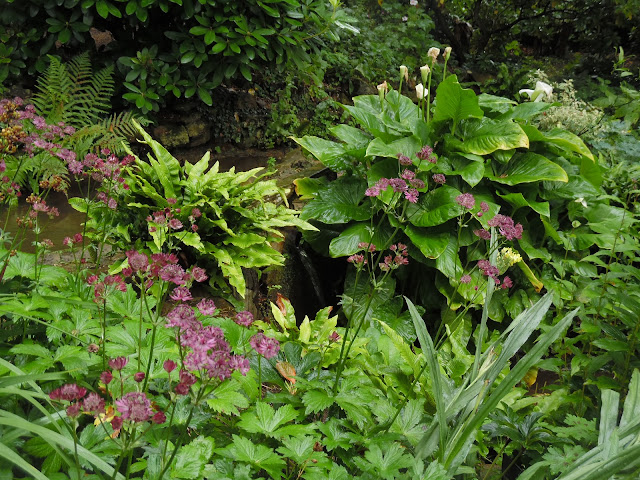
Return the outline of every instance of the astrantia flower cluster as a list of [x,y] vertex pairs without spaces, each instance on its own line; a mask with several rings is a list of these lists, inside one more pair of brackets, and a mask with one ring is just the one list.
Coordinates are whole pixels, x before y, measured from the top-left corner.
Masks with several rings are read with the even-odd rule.
[[153,415],[153,411],[151,408],[151,403],[144,392],[130,392],[114,402],[118,410],[121,414],[122,419],[137,423],[148,421]]
[[393,253],[393,255],[388,255],[384,257],[384,261],[379,263],[379,266],[382,271],[386,272],[397,269],[402,265],[408,265],[408,257],[407,246],[401,243],[390,245],[390,249]]
[[67,407],[66,412],[68,417],[73,418],[77,417],[82,412],[82,404],[81,399],[86,396],[87,390],[83,387],[81,387],[76,384],[66,384],[50,392],[49,398],[54,401],[72,402]]
[[484,275],[488,277],[493,279],[496,285],[501,285],[501,288],[506,289],[511,288],[513,284],[512,280],[506,275],[501,282],[498,277],[500,270],[495,266],[490,263],[490,261],[484,259],[478,261],[477,265]]
[[429,162],[434,164],[437,163],[437,158],[434,154],[434,151],[432,147],[428,145],[424,145],[420,151],[416,153],[416,157],[421,160],[425,160]]
[[280,349],[279,342],[273,338],[267,337],[262,333],[258,333],[251,338],[249,342],[252,348],[259,354],[263,356],[268,359],[273,357],[277,355]]
[[498,214],[487,222],[490,227],[498,227],[500,234],[504,236],[507,240],[520,239],[522,238],[523,228],[522,224],[515,224],[513,219],[511,217],[499,214]]
[[[191,371],[198,371],[210,378],[216,378],[222,381],[230,377],[233,371],[238,370],[245,376],[249,369],[249,361],[242,356],[232,355],[230,346],[224,337],[224,333],[219,327],[205,326],[197,319],[193,308],[182,302],[168,313],[166,328],[178,328],[178,336],[181,346],[189,350],[184,359],[184,367]],[[189,382],[181,381],[180,391],[184,391]],[[188,381],[191,377],[185,377]]]

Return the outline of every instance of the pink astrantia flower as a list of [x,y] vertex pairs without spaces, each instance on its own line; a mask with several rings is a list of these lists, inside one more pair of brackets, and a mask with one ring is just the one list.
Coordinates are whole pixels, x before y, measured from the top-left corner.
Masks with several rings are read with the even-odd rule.
[[274,357],[279,352],[280,348],[279,342],[275,339],[266,336],[262,333],[258,333],[251,338],[249,343],[254,350],[259,354],[263,356],[268,359]]
[[104,413],[105,409],[105,400],[96,393],[92,392],[84,399],[83,403],[83,407],[84,411],[96,414]]
[[254,317],[252,313],[248,311],[241,311],[235,316],[234,320],[237,324],[248,328],[249,327],[251,326],[254,320]]
[[153,412],[151,408],[151,403],[144,393],[140,392],[129,392],[115,402],[123,420],[129,420],[136,423],[148,421],[153,416]]
[[170,298],[175,301],[185,302],[193,299],[193,298],[189,289],[185,287],[176,287],[170,295]]
[[126,252],[129,265],[134,272],[145,272],[149,264],[149,260],[146,254],[134,250],[130,250]]
[[232,370],[236,370],[240,372],[245,377],[250,368],[249,360],[242,356],[238,355],[233,355],[229,362],[229,366]]
[[176,364],[173,360],[167,360],[163,363],[163,367],[166,372],[169,373],[175,369],[177,365]]
[[184,276],[185,272],[180,265],[170,264],[162,267],[159,272],[159,276],[162,280],[173,283],[180,286],[185,284]]
[[408,157],[400,153],[397,154],[397,155],[399,163],[404,166],[407,166],[412,164],[412,160]]
[[50,392],[49,396],[51,400],[63,400],[67,401],[78,400],[82,398],[86,395],[87,391],[84,387],[80,387],[76,384],[67,384]]
[[113,377],[112,373],[109,371],[103,371],[100,376],[100,381],[105,385],[107,385],[112,381]]
[[108,362],[109,366],[114,370],[119,371],[123,369],[127,364],[128,362],[128,358],[124,357],[115,357],[117,358],[110,359]]
[[499,269],[495,266],[491,264],[488,260],[483,259],[479,260],[477,264],[479,269],[483,272],[484,275],[491,278],[495,280],[498,285],[499,281],[497,277],[499,274]]
[[469,210],[473,209],[475,205],[475,199],[473,195],[469,193],[465,193],[456,197],[455,200],[458,204],[465,208]]
[[196,323],[195,313],[191,307],[185,304],[179,304],[166,315],[167,321],[166,328],[177,327],[182,330],[186,330],[192,328]]
[[504,289],[508,289],[512,287],[513,285],[513,283],[509,276],[505,276],[502,282],[501,288]]
[[445,184],[446,182],[446,178],[444,174],[434,174],[432,177],[433,181],[437,184]]
[[367,251],[372,253],[375,252],[377,247],[372,243],[366,242],[361,242],[358,244],[358,248],[361,249],[367,250]]
[[195,266],[193,266],[190,272],[193,279],[197,282],[203,282],[207,280],[208,276],[206,275],[206,271],[202,268]]
[[161,424],[165,422],[166,420],[166,416],[163,411],[158,411],[157,413],[153,415],[152,420],[153,423],[156,424]]
[[200,313],[205,316],[210,316],[214,315],[216,308],[214,301],[210,299],[203,299],[196,305]]
[[475,235],[484,240],[490,240],[491,236],[490,232],[484,229],[477,229],[473,231],[474,235]]
[[464,274],[460,279],[460,283],[463,284],[469,284],[471,281],[471,276],[467,274]]
[[499,214],[496,214],[494,218],[493,218],[487,222],[490,227],[499,227],[500,234],[504,236],[507,240],[520,239],[522,238],[523,228],[521,224],[515,224],[511,217]]
[[367,261],[362,254],[353,254],[347,258],[347,262],[350,263],[354,264],[356,267],[366,265]]

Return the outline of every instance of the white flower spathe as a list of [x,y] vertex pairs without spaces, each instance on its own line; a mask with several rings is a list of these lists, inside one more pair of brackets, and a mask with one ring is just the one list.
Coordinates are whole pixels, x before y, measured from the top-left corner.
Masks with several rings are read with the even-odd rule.
[[552,100],[553,87],[545,82],[537,81],[536,85],[534,90],[528,89],[522,89],[518,92],[521,94],[525,93],[529,96],[532,101],[537,102],[543,101],[545,96],[546,96],[548,100]]
[[425,95],[425,89],[423,85],[421,84],[417,84],[415,88],[416,90],[416,94],[418,99],[423,99]]

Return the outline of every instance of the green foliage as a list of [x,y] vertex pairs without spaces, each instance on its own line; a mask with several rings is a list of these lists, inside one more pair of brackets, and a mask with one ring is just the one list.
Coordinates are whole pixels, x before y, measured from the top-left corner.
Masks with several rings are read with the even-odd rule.
[[299,219],[296,212],[282,205],[277,205],[267,199],[280,197],[284,200],[284,193],[276,185],[275,180],[260,180],[269,173],[258,175],[262,168],[236,173],[234,168],[227,172],[220,172],[218,163],[210,166],[208,153],[195,164],[187,163],[183,166],[162,146],[139,127],[140,133],[153,153],[146,161],[136,159],[137,170],[131,177],[130,194],[127,207],[135,211],[137,218],[141,219],[170,207],[168,199],[173,199],[179,202],[180,213],[176,212],[176,218],[180,220],[181,228],[174,229],[158,221],[152,223],[148,233],[129,231],[132,241],[140,240],[151,252],[160,252],[166,249],[178,248],[188,252],[197,258],[214,260],[221,275],[216,279],[222,286],[225,278],[242,297],[245,293],[245,281],[242,268],[258,268],[283,264],[285,257],[270,245],[283,239],[279,228],[294,225],[304,229],[314,229],[308,223]]
[[[144,113],[158,110],[168,96],[189,98],[196,95],[205,104],[212,105],[211,90],[230,78],[242,78],[252,82],[254,74],[268,64],[276,64],[283,68],[302,67],[310,61],[309,52],[321,45],[321,38],[328,35],[337,40],[338,30],[349,27],[338,2],[284,0],[267,2],[255,1],[224,4],[191,0],[156,0],[140,2],[132,0],[71,0],[63,3],[31,1],[9,2],[0,18],[0,26],[8,44],[4,55],[8,64],[0,75],[9,76],[25,71],[43,70],[42,56],[54,53],[56,42],[75,54],[91,42],[104,49],[105,63],[111,68],[118,63],[118,79],[128,91],[123,97]],[[19,33],[27,18],[41,35]]]

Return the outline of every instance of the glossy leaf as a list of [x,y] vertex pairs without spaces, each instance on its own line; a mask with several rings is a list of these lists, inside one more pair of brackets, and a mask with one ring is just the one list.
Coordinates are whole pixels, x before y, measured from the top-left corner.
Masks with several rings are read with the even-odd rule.
[[472,89],[463,89],[459,83],[455,75],[450,75],[444,81],[440,83],[437,89],[434,115],[433,121],[453,120],[454,124],[468,118],[481,118],[484,114],[483,110],[480,108],[478,98]]
[[488,178],[498,183],[509,185],[515,185],[523,183],[546,181],[568,182],[569,179],[564,169],[554,162],[541,155],[532,152],[528,152],[513,158],[509,163],[504,171],[498,176],[489,176]]
[[496,122],[489,119],[483,119],[481,120],[473,120],[466,123],[462,130],[463,142],[455,146],[459,151],[480,155],[486,155],[498,150],[508,150],[518,148],[529,148],[529,141],[527,136],[519,124],[510,121]]
[[445,185],[420,196],[417,203],[408,205],[407,210],[407,217],[411,224],[420,227],[426,227],[439,225],[461,214],[463,210],[461,206],[455,202],[455,198],[461,193],[454,188]]

